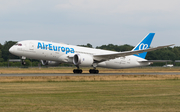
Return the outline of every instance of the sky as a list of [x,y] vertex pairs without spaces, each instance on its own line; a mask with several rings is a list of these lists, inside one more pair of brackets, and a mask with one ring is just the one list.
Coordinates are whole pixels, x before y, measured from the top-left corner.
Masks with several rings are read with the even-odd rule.
[[154,47],[161,45],[175,44],[175,46],[180,46],[180,36],[180,0],[0,0],[0,42],[2,45],[6,41],[38,40],[50,41],[59,43],[63,43],[75,45],[85,45],[89,43],[93,45],[93,47],[110,44],[121,45],[127,44],[135,46],[137,44],[149,33],[156,33],[153,41],[151,46]]

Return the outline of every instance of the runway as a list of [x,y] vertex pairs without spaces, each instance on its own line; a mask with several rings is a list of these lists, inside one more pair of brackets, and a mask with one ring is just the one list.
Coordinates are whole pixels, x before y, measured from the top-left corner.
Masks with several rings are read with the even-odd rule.
[[68,73],[57,73],[53,74],[55,73],[51,74],[47,73],[48,74],[39,74],[41,73],[35,74],[28,74],[30,73],[26,74],[0,74],[0,78],[2,76],[92,76],[97,75],[95,76],[102,75],[180,75],[180,72],[151,72],[149,73],[104,73],[94,74],[84,73],[80,74]]

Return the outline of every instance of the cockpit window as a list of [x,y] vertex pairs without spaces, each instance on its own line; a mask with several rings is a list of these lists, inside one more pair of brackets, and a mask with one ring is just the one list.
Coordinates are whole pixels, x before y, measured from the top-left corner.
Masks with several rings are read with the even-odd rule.
[[22,46],[22,44],[21,43],[17,43],[14,45],[18,46]]

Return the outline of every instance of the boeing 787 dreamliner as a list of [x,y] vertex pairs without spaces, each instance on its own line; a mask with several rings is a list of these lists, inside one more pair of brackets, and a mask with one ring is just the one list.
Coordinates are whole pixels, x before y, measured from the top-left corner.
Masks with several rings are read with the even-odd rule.
[[57,65],[61,63],[67,63],[75,65],[78,68],[73,70],[74,73],[80,73],[84,72],[79,68],[82,67],[90,67],[94,68],[89,70],[90,73],[99,73],[99,70],[96,69],[96,67],[114,68],[115,69],[128,68],[144,66],[150,65],[151,62],[145,59],[147,52],[159,49],[166,47],[172,46],[173,45],[157,46],[159,47],[150,48],[150,45],[152,41],[155,34],[156,33],[150,33],[141,40],[131,51],[118,52],[106,50],[82,47],[71,45],[57,43],[44,41],[36,40],[27,40],[18,42],[9,49],[10,52],[15,55],[19,56],[23,59],[22,63],[24,63],[24,59],[28,58],[41,60],[42,64],[47,65]]

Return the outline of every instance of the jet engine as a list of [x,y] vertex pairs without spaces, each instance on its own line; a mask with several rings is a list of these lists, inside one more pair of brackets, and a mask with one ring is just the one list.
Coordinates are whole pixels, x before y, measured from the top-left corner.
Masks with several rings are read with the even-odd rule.
[[75,54],[73,58],[73,61],[74,65],[79,66],[91,66],[92,65],[94,61],[93,62],[93,57],[91,55],[83,54]]
[[58,66],[60,63],[61,62],[53,61],[41,60],[42,65],[54,66]]

